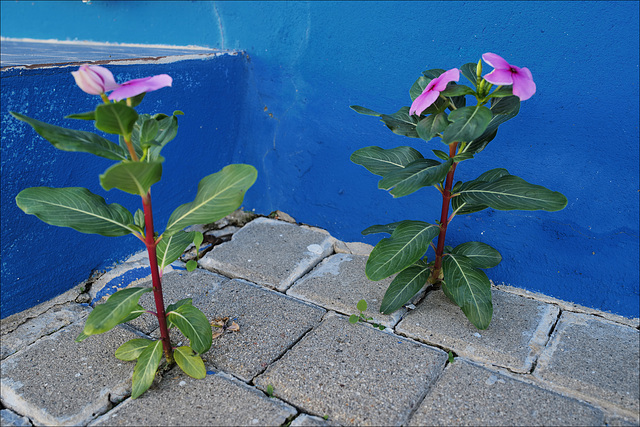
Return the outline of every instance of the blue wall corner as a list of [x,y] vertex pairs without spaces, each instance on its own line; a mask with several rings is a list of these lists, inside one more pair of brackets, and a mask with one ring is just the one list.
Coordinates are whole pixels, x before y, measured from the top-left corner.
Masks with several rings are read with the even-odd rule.
[[[570,203],[559,213],[487,211],[454,219],[449,236],[452,244],[477,239],[498,248],[505,259],[500,266],[486,272],[497,283],[505,283],[627,316],[639,317],[639,136],[638,132],[639,68],[639,2],[192,2],[188,3],[100,1],[85,4],[78,2],[1,2],[2,36],[204,46],[247,51],[242,98],[218,99],[223,105],[239,109],[236,130],[218,130],[233,139],[232,161],[250,163],[259,169],[259,179],[245,199],[245,205],[263,214],[279,208],[300,221],[328,229],[337,239],[375,243],[380,236],[361,237],[360,231],[370,225],[408,218],[434,221],[440,209],[437,194],[430,188],[396,200],[377,188],[377,178],[348,160],[352,152],[365,146],[412,145],[426,155],[443,144],[436,141],[424,142],[394,135],[377,119],[356,114],[347,107],[357,103],[381,112],[393,112],[409,103],[408,89],[425,68],[451,68],[479,60],[481,54],[492,50],[516,65],[530,67],[538,88],[536,95],[523,103],[520,114],[501,128],[495,140],[475,160],[461,164],[456,174],[460,180],[472,179],[485,170],[501,166],[527,180],[566,194]],[[187,127],[198,126],[210,117],[194,116],[192,124],[182,120],[180,138]],[[151,24],[139,25],[141,15]],[[33,241],[40,232],[24,238]]]

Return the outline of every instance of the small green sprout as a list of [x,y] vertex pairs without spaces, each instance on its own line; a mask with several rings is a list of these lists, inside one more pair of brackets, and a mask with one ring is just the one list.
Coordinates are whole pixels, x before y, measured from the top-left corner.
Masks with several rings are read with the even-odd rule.
[[[353,314],[348,319],[349,323],[354,324],[358,323],[359,321],[366,322],[373,320],[373,317],[364,317],[364,311],[366,311],[368,306],[366,301],[362,298],[357,304],[356,308],[359,310],[359,315]],[[383,325],[371,322],[371,325],[383,331],[385,328]]]

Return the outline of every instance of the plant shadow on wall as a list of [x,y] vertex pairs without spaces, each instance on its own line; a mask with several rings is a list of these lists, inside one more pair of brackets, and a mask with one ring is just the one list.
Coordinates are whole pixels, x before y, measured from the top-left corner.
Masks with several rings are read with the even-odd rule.
[[[446,152],[433,148],[432,153],[440,160],[424,158],[420,152],[408,146],[385,149],[375,146],[362,148],[352,154],[351,161],[382,177],[377,187],[389,191],[394,198],[408,195],[424,187],[434,186],[442,196],[441,219],[434,224],[421,221],[406,220],[383,225],[374,225],[364,230],[361,234],[388,233],[391,237],[382,239],[371,252],[364,271],[370,280],[377,281],[397,274],[385,293],[380,309],[383,314],[390,314],[403,306],[427,283],[440,287],[448,298],[460,307],[471,323],[480,329],[486,329],[491,321],[493,310],[490,281],[483,270],[497,266],[503,259],[497,250],[482,242],[467,242],[453,248],[445,244],[447,228],[456,215],[468,214],[491,208],[498,210],[534,210],[559,211],[567,205],[567,198],[560,193],[529,183],[501,168],[488,170],[472,181],[454,183],[454,174],[459,163],[472,159],[486,148],[489,142],[495,138],[499,126],[518,114],[521,102],[530,98],[536,90],[531,71],[512,65],[496,54],[486,53],[481,58],[495,69],[482,78],[482,60],[449,70],[433,69],[424,71],[410,89],[411,107],[403,107],[393,115],[382,114],[360,106],[351,106],[357,113],[378,117],[396,134],[429,141],[438,136],[447,148]],[[471,87],[458,83],[461,74],[470,81]],[[435,254],[433,261],[428,261],[426,254],[431,247]],[[467,105],[467,96],[475,97],[476,105]]]
[[[141,240],[147,248],[152,278],[152,288],[135,287],[123,289],[110,296],[106,303],[96,306],[88,316],[83,331],[75,340],[79,342],[90,336],[103,333],[145,314],[157,317],[161,335],[160,340],[132,339],[116,349],[115,356],[123,361],[136,361],[132,378],[132,398],[137,398],[151,386],[164,355],[167,367],[175,363],[189,376],[200,380],[207,375],[201,355],[210,349],[213,340],[211,325],[205,315],[193,305],[190,297],[164,307],[161,281],[163,269],[178,258],[192,241],[197,249],[204,239],[202,233],[183,231],[186,226],[215,222],[231,213],[241,205],[246,191],[256,182],[257,172],[253,166],[242,164],[230,165],[200,181],[194,201],[177,207],[171,215],[163,233],[154,232],[150,187],[161,179],[163,158],[160,154],[162,148],[177,135],[179,110],[170,114],[138,114],[134,107],[139,105],[147,92],[172,85],[172,78],[165,74],[132,80],[118,85],[109,70],[99,66],[82,65],[78,71],[72,72],[78,86],[88,94],[100,96],[103,102],[93,111],[70,115],[66,118],[94,121],[96,128],[108,134],[118,135],[118,144],[93,133],[54,126],[12,111],[14,117],[31,125],[36,132],[60,150],[90,153],[117,162],[98,177],[104,190],[115,188],[141,197],[142,207],[133,214],[117,203],[107,204],[103,198],[82,187],[53,188],[35,187],[24,189],[16,197],[17,204],[25,213],[34,215],[49,224],[105,236],[122,236],[131,234]],[[190,346],[172,347],[168,330],[176,326],[189,340]],[[144,309],[138,301],[145,292],[154,292],[155,311]],[[192,272],[197,266],[197,259],[187,262],[187,269]]]

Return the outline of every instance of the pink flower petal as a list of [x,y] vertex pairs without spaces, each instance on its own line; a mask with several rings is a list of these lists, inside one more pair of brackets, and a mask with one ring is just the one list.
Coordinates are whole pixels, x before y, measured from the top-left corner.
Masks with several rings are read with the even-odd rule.
[[432,104],[434,103],[439,96],[439,91],[429,90],[425,89],[422,94],[417,97],[412,104],[410,110],[410,114],[419,115]]
[[115,90],[109,95],[109,99],[119,101],[123,99],[133,97],[145,92],[149,92],[168,86],[172,86],[172,79],[167,73],[155,76],[131,80],[122,84],[119,88]]
[[526,69],[522,69],[521,71],[527,70],[525,72],[517,73],[513,74],[513,94],[519,97],[520,101],[524,101],[530,98],[536,91],[536,85],[531,77],[531,73]]
[[498,85],[509,85],[513,83],[513,74],[510,69],[500,69],[496,68],[490,73],[483,77],[487,82]]
[[89,66],[89,69],[98,75],[102,80],[103,85],[105,90],[105,92],[117,89],[120,85],[117,84],[111,72],[107,69],[103,67],[99,66]]
[[482,55],[482,59],[488,64],[494,68],[499,69],[506,69],[510,68],[510,64],[508,62],[498,55],[493,53],[486,53]]
[[452,81],[459,81],[460,77],[460,73],[458,69],[454,68],[446,71],[433,81],[438,81],[434,84],[433,89],[440,92],[446,89],[448,83]]

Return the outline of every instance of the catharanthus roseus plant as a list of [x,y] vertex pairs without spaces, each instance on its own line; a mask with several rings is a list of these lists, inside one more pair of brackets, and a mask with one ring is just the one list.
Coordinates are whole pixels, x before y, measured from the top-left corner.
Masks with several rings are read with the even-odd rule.
[[[106,332],[143,314],[149,314],[157,317],[161,336],[159,340],[133,339],[120,346],[114,355],[121,360],[136,361],[132,379],[132,398],[138,397],[150,387],[160,365],[163,353],[168,365],[175,363],[187,374],[195,378],[204,378],[206,374],[204,363],[200,355],[208,351],[212,344],[212,328],[206,316],[187,298],[165,307],[162,292],[161,279],[163,268],[175,261],[192,242],[198,247],[202,240],[202,233],[183,231],[186,226],[214,222],[231,213],[241,205],[246,191],[257,179],[257,171],[253,166],[241,164],[230,165],[200,181],[194,201],[177,207],[171,215],[163,232],[159,234],[154,231],[150,187],[161,179],[163,158],[160,154],[162,148],[177,135],[179,110],[169,116],[164,114],[138,114],[134,107],[138,106],[147,92],[172,85],[172,78],[165,74],[133,80],[118,85],[109,69],[98,66],[82,65],[73,75],[77,84],[84,92],[101,97],[103,102],[93,111],[66,116],[70,118],[94,121],[96,128],[108,134],[118,135],[118,144],[94,133],[62,128],[13,112],[14,117],[31,125],[36,132],[60,150],[90,153],[116,162],[99,177],[101,185],[106,191],[115,188],[141,197],[142,207],[133,214],[119,204],[107,204],[103,198],[82,187],[55,188],[45,187],[26,188],[17,195],[16,202],[25,213],[35,215],[48,224],[72,228],[80,232],[112,236],[134,235],[144,243],[148,251],[152,280],[152,288],[135,287],[123,289],[110,296],[106,303],[97,305],[88,317],[83,331],[75,341],[79,342],[90,336]],[[176,326],[189,340],[190,346],[172,347],[168,330]],[[153,291],[156,311],[144,309],[139,303],[140,296]],[[189,271],[197,266],[188,264]]]
[[[489,327],[493,312],[490,282],[483,270],[498,265],[502,258],[498,251],[483,242],[469,242],[453,247],[445,245],[447,228],[456,215],[468,214],[491,208],[498,210],[534,210],[557,211],[565,207],[568,199],[562,194],[527,182],[502,168],[492,169],[469,181],[453,183],[458,164],[479,154],[496,135],[499,126],[519,113],[520,102],[530,98],[537,90],[529,69],[512,65],[496,54],[486,53],[481,58],[495,69],[482,77],[482,60],[449,70],[431,69],[423,72],[410,89],[411,105],[389,115],[358,106],[351,106],[357,113],[379,117],[393,133],[429,141],[438,136],[447,150],[431,150],[438,160],[426,158],[417,150],[408,146],[385,149],[375,146],[362,148],[352,154],[351,161],[382,177],[378,187],[388,191],[395,197],[404,197],[424,187],[434,186],[442,196],[440,219],[434,224],[421,221],[406,220],[384,225],[375,225],[363,230],[363,234],[388,233],[391,237],[382,239],[370,254],[365,270],[367,277],[375,281],[397,274],[389,286],[381,304],[380,312],[389,314],[404,306],[427,282],[441,287],[447,297],[460,307],[469,320],[480,330]],[[434,251],[434,258],[429,262],[426,255],[430,246]],[[457,84],[462,74],[472,85]],[[468,98],[474,101],[474,105],[467,105]]]

